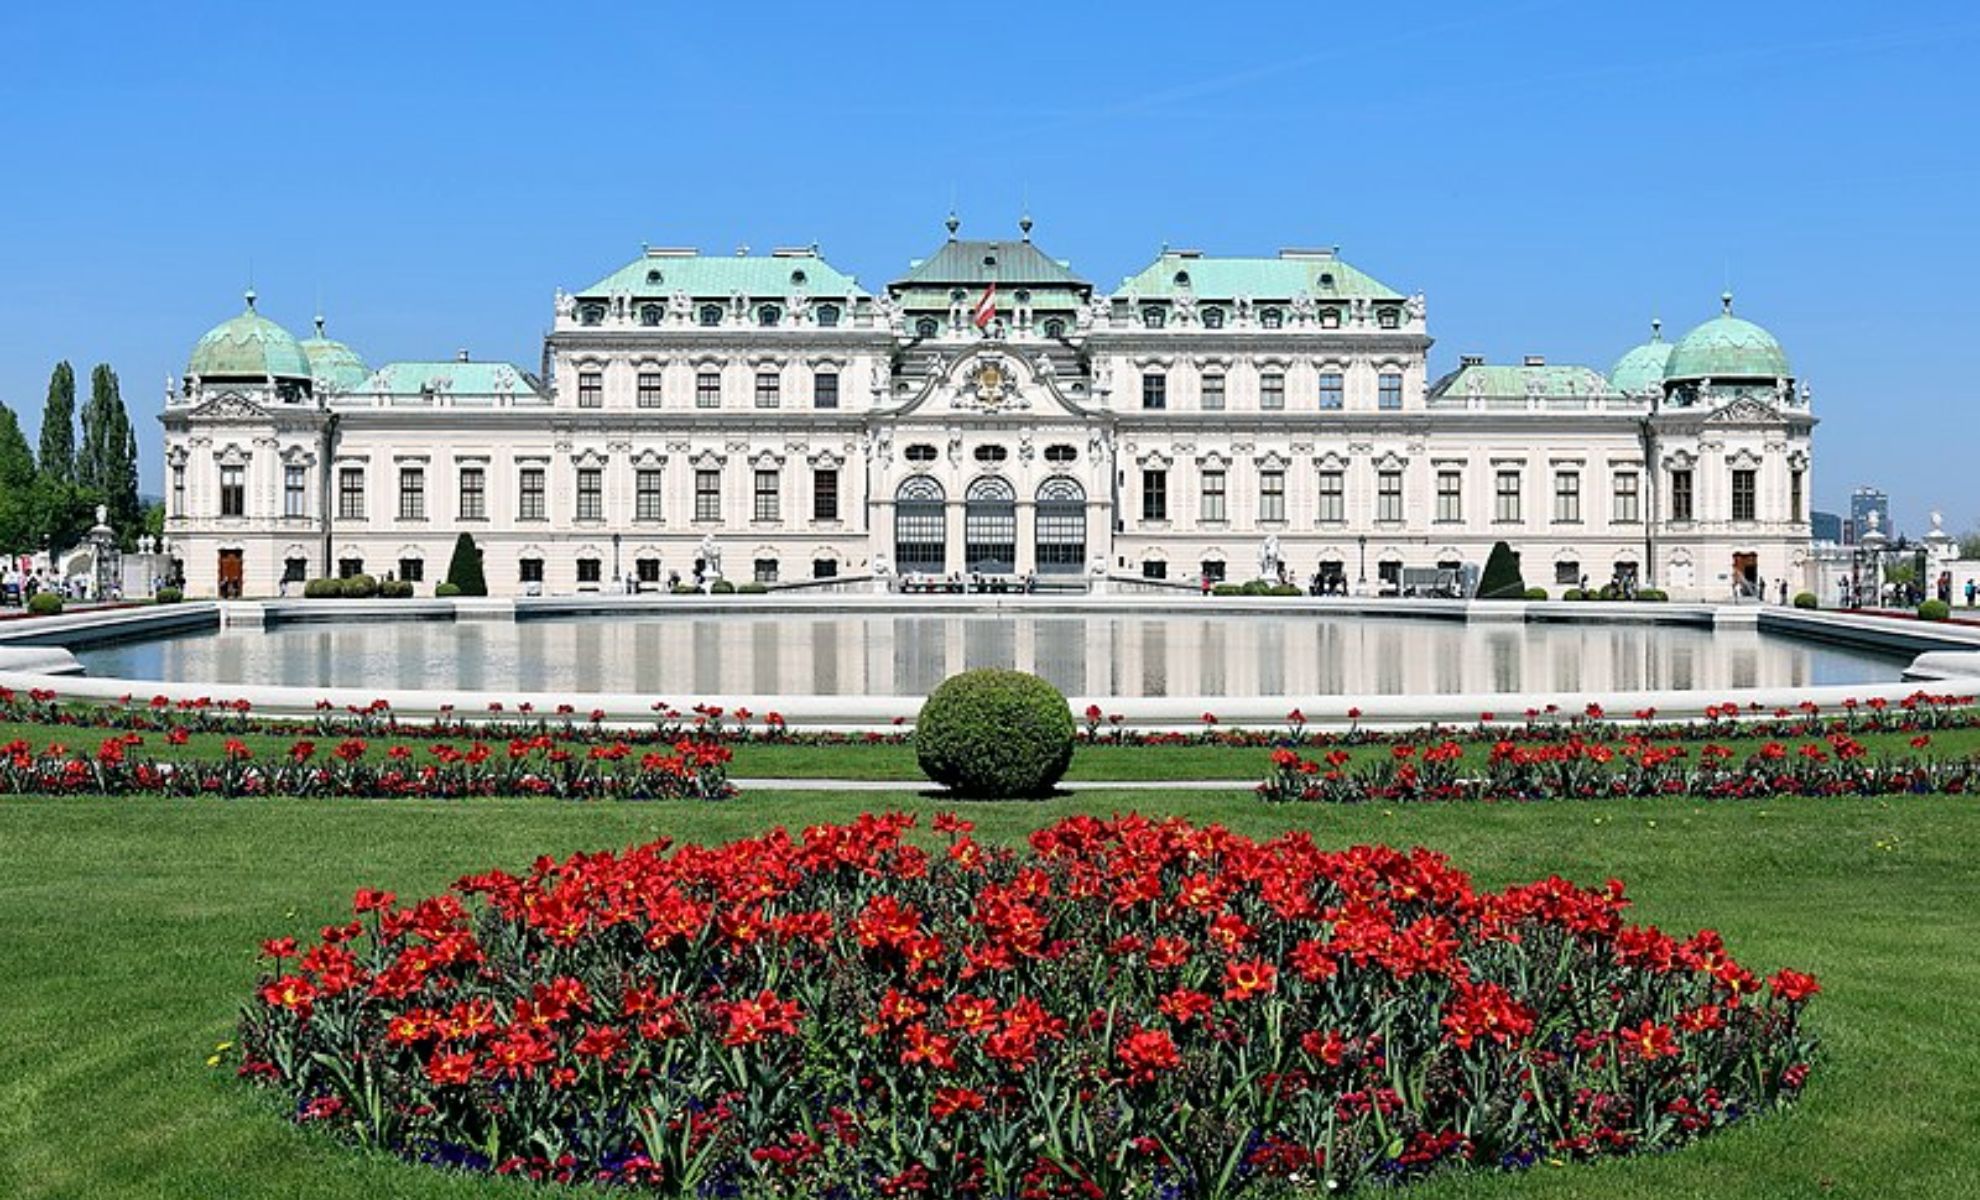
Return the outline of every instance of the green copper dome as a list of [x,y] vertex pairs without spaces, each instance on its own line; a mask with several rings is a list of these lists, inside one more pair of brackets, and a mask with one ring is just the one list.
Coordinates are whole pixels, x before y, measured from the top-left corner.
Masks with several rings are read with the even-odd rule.
[[320,390],[346,392],[354,390],[370,377],[370,371],[358,354],[345,344],[325,337],[323,317],[315,318],[315,336],[298,343],[308,362],[312,377]]
[[1653,334],[1650,340],[1627,351],[1614,365],[1608,375],[1609,383],[1616,391],[1629,395],[1638,395],[1648,391],[1660,390],[1674,346],[1661,338],[1661,321],[1652,321]]
[[1666,380],[1727,379],[1776,379],[1793,377],[1786,355],[1774,337],[1763,328],[1732,315],[1732,295],[1728,292],[1722,296],[1723,314],[1692,329],[1672,350],[1664,375]]
[[301,346],[286,330],[254,311],[255,293],[247,293],[247,311],[207,332],[193,350],[187,373],[198,377],[280,378],[309,380],[312,376],[311,366]]

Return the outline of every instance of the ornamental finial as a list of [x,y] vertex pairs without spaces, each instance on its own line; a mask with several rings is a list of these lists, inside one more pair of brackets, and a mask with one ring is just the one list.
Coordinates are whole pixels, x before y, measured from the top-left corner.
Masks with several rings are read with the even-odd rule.
[[1730,316],[1732,314],[1733,300],[1733,294],[1729,289],[1721,293],[1722,306],[1724,315]]
[[257,298],[257,293],[251,285],[245,292],[244,296],[247,307],[251,312],[255,309]]
[[950,240],[955,240],[960,226],[960,221],[955,209],[951,208],[947,217],[945,224]]

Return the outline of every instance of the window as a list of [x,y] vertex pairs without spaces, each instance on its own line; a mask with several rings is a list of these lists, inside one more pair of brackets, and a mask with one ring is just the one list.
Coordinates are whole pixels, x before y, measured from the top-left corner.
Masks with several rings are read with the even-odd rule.
[[484,467],[462,467],[459,472],[458,516],[460,520],[478,521],[486,519],[486,484]]
[[1265,522],[1282,522],[1286,519],[1285,500],[1285,471],[1278,469],[1266,469],[1259,473],[1259,520]]
[[546,519],[545,470],[541,467],[523,467],[519,473],[518,500],[518,519],[525,521],[538,521]]
[[1166,375],[1157,371],[1144,372],[1142,379],[1142,408],[1150,410],[1166,409]]
[[424,469],[419,467],[402,467],[399,472],[399,519],[403,521],[421,521],[425,519]]
[[1345,521],[1345,480],[1343,470],[1328,469],[1320,471],[1319,480],[1317,519],[1321,522],[1339,523]]
[[519,582],[526,584],[541,584],[544,580],[544,566],[542,558],[526,557],[519,560]]
[[815,310],[816,324],[822,328],[833,328],[839,326],[841,311],[837,305],[820,305]]
[[245,515],[245,467],[237,465],[227,465],[220,468],[220,484],[221,516],[226,517],[240,517]]
[[813,470],[813,519],[819,521],[837,521],[839,517],[839,471],[835,468]]
[[1615,523],[1637,523],[1640,519],[1640,476],[1635,472],[1618,472],[1613,479],[1613,503],[1612,518]]
[[1459,470],[1439,470],[1437,474],[1437,501],[1436,520],[1441,523],[1454,523],[1463,521],[1462,486],[1462,476]]
[[755,405],[759,408],[777,408],[780,403],[780,376],[772,371],[762,371],[757,374],[755,380]]
[[706,409],[720,408],[722,387],[720,371],[709,370],[698,372],[696,379],[696,407]]
[[1378,312],[1378,328],[1392,330],[1399,328],[1399,312],[1392,308],[1384,308]]
[[635,473],[635,520],[645,522],[656,522],[662,520],[662,473],[659,468],[638,468]]
[[1280,329],[1283,324],[1283,315],[1280,309],[1274,308],[1266,308],[1260,313],[1260,324],[1267,329]]
[[932,338],[937,336],[939,332],[939,323],[934,317],[922,317],[915,323],[916,337],[923,338]]
[[580,324],[587,326],[596,326],[602,324],[606,310],[605,305],[593,302],[584,304],[580,306],[578,315]]
[[722,323],[723,315],[723,307],[717,304],[704,304],[698,310],[697,316],[698,324],[703,327],[716,327]]
[[755,582],[766,584],[774,583],[778,581],[779,560],[773,558],[753,560],[752,569],[752,576]]
[[655,304],[648,304],[640,307],[639,312],[640,325],[648,327],[657,327],[663,324],[665,311],[661,305]]
[[1224,327],[1225,321],[1225,314],[1223,309],[1215,307],[1202,310],[1201,315],[1203,326],[1207,329],[1220,329]]
[[182,465],[173,465],[172,470],[172,511],[175,516],[186,516],[186,468]]
[[1204,470],[1201,476],[1201,520],[1208,522],[1224,522],[1227,518],[1226,497],[1227,475],[1223,469]]
[[921,443],[909,445],[903,453],[906,461],[916,464],[925,464],[934,462],[938,456],[937,448],[930,444]]
[[757,311],[757,319],[760,327],[774,327],[778,325],[781,319],[781,309],[775,305],[762,305]]
[[1670,519],[1674,522],[1690,522],[1693,518],[1693,475],[1690,469],[1676,469],[1671,472],[1670,505]]
[[284,569],[282,579],[283,583],[302,583],[307,580],[309,569],[309,559],[298,557],[289,557],[284,560]]
[[838,562],[834,559],[815,559],[812,563],[812,579],[832,579],[838,576]]
[[839,376],[837,372],[821,370],[815,373],[813,381],[814,407],[820,409],[835,409],[839,407]]
[[1402,398],[1403,376],[1398,372],[1384,372],[1379,375],[1378,408],[1384,410],[1400,410],[1402,406]]
[[358,467],[344,467],[339,470],[338,483],[338,518],[344,520],[365,520],[365,494],[363,469]]
[[695,497],[694,520],[699,521],[719,521],[722,517],[720,470],[702,469],[695,472]]
[[585,557],[577,560],[576,565],[577,582],[581,585],[589,584],[596,585],[602,582],[602,563],[598,558]]
[[1522,497],[1521,472],[1515,469],[1503,469],[1496,472],[1495,481],[1495,500],[1494,521],[1502,523],[1522,521]]
[[338,578],[347,579],[364,573],[363,558],[347,557],[338,560]]
[[1140,564],[1141,576],[1146,579],[1167,579],[1167,563],[1159,560],[1145,560]]
[[1386,594],[1396,594],[1400,592],[1402,564],[1399,560],[1383,560],[1378,563],[1378,582],[1380,591]]
[[1141,513],[1143,521],[1164,521],[1168,520],[1167,503],[1167,471],[1162,469],[1143,469],[1142,474],[1142,498]]
[[1260,409],[1265,410],[1282,410],[1285,406],[1285,378],[1282,372],[1273,371],[1260,374]]
[[1165,321],[1165,313],[1163,309],[1157,306],[1146,306],[1142,311],[1144,327],[1150,329],[1160,329],[1164,327]]
[[637,378],[636,404],[641,408],[661,408],[663,401],[663,374],[657,371],[642,371]]
[[1581,520],[1581,500],[1580,475],[1579,471],[1557,471],[1555,477],[1554,522],[1578,524]]
[[1218,411],[1225,409],[1226,381],[1224,374],[1207,374],[1202,377],[1201,386],[1201,408],[1206,411]]
[[423,566],[423,558],[400,558],[398,562],[398,577],[402,582],[419,583],[424,581]]
[[287,465],[284,469],[284,516],[292,518],[307,517],[306,480],[306,468],[300,465]]
[[1045,336],[1056,339],[1063,339],[1065,335],[1065,322],[1057,317],[1046,321],[1043,328]]
[[1788,518],[1791,522],[1799,522],[1803,520],[1803,506],[1804,472],[1801,468],[1790,471],[1790,502]]
[[1008,448],[998,445],[984,445],[976,448],[972,454],[976,462],[987,465],[993,465],[1005,462],[1008,457]]
[[1320,311],[1320,324],[1323,329],[1339,329],[1341,322],[1341,313],[1338,308],[1328,307]]
[[578,394],[578,403],[580,408],[597,408],[602,406],[602,373],[595,371],[587,371],[579,373]]
[[1318,407],[1323,410],[1341,410],[1344,405],[1344,375],[1338,371],[1324,371],[1319,374]]
[[1044,454],[1045,459],[1048,463],[1061,466],[1075,462],[1077,458],[1077,451],[1075,447],[1069,444],[1054,444],[1046,447]]
[[1384,522],[1400,522],[1404,519],[1403,504],[1403,473],[1399,470],[1383,470],[1378,472],[1377,503],[1376,520]]
[[1557,585],[1574,586],[1579,586],[1581,579],[1581,571],[1579,562],[1575,560],[1563,560],[1555,562],[1555,574],[1554,581]]
[[1199,562],[1199,575],[1213,584],[1225,582],[1227,578],[1226,563],[1219,559],[1207,559]]
[[641,558],[635,562],[635,573],[637,581],[641,584],[658,584],[661,580],[661,560],[657,558]]
[[577,503],[576,518],[581,521],[598,521],[603,519],[602,486],[603,469],[594,467],[584,467],[577,470]]
[[775,521],[779,519],[780,501],[779,491],[780,481],[779,472],[773,469],[759,469],[754,472],[754,498],[753,519],[757,521]]
[[1756,486],[1757,472],[1752,469],[1739,468],[1732,471],[1732,498],[1731,518],[1736,521],[1751,521],[1756,519]]

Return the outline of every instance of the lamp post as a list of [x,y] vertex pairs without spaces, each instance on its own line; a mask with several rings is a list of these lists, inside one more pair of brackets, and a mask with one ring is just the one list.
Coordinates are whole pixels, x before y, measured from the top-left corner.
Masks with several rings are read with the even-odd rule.
[[1366,551],[1367,537],[1364,533],[1357,537],[1359,556],[1357,590],[1360,595],[1367,596],[1366,561]]

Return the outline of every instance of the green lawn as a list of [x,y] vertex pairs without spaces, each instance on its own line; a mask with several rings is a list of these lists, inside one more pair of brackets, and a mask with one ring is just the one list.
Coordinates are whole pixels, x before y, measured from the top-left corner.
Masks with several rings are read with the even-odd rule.
[[[467,802],[3,800],[0,812],[0,1197],[525,1197],[531,1190],[360,1155],[288,1125],[261,1098],[206,1063],[254,977],[257,941],[337,919],[360,882],[418,895],[483,866],[523,867],[534,855],[621,845],[659,835],[709,840],[893,805],[931,807],[906,792],[898,797],[750,796],[729,805],[575,805],[519,800]],[[1041,805],[978,805],[968,809],[986,836],[1011,837],[1070,812],[1138,808],[1226,822],[1254,834],[1303,825],[1329,845],[1373,840],[1438,846],[1490,885],[1559,872],[1584,882],[1625,878],[1644,918],[1684,930],[1715,926],[1753,969],[1809,968],[1826,987],[1811,1012],[1828,1046],[1801,1107],[1664,1158],[1433,1183],[1409,1194],[1424,1197],[1780,1198],[1784,1197],[1980,1197],[1980,843],[1980,811],[1972,797],[1702,804],[1681,801],[1271,809],[1247,798],[1090,794]]]

